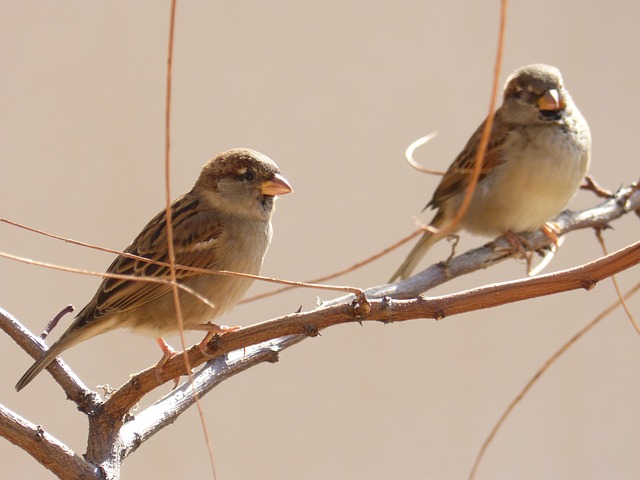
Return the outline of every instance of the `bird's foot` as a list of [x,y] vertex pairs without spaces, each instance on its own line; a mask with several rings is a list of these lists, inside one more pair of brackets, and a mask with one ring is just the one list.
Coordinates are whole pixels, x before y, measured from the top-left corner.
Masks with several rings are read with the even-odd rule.
[[219,326],[208,322],[210,323],[197,325],[192,328],[195,330],[202,330],[207,331],[207,333],[202,341],[198,344],[198,348],[204,357],[211,360],[217,356],[211,355],[207,352],[209,344],[211,340],[224,334],[235,331],[241,328],[240,326],[235,326],[231,327],[227,326]]
[[529,249],[530,245],[529,241],[523,236],[509,230],[503,233],[503,238],[510,244],[510,248],[513,252],[522,254],[522,256],[527,257],[530,253]]
[[510,246],[510,250],[515,253],[519,253],[521,257],[525,259],[527,266],[528,272],[531,268],[532,262],[532,253],[530,249],[530,243],[524,236],[520,235],[509,230],[503,233],[503,238],[508,242]]
[[558,237],[559,230],[559,226],[552,222],[548,222],[540,228],[544,234],[552,243],[551,250],[554,254],[556,252],[559,245],[559,235]]

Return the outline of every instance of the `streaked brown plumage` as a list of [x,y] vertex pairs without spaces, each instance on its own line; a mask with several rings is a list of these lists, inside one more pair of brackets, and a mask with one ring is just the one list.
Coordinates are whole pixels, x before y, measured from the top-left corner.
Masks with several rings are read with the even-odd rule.
[[[258,274],[272,236],[271,218],[274,208],[275,196],[292,192],[291,187],[281,175],[275,163],[263,154],[249,149],[234,149],[217,156],[205,164],[192,190],[174,201],[171,205],[174,247],[176,264],[191,267]],[[23,376],[15,387],[20,390],[67,348],[96,335],[118,328],[126,328],[157,337],[175,333],[178,329],[171,285],[164,283],[154,283],[105,277],[92,300],[80,311],[73,323],[50,348]],[[185,329],[205,323],[234,307],[249,287],[253,280],[241,277],[199,273],[177,268],[177,281],[209,300],[210,306],[184,290],[178,291]],[[168,263],[166,215],[163,209],[142,230],[124,252],[160,262]],[[119,255],[107,270],[108,273],[169,279],[169,267]]]
[[[564,86],[560,71],[552,66],[537,64],[519,68],[506,80],[503,105],[496,111],[487,149],[479,179],[469,207],[456,229],[487,236],[493,236],[509,232],[529,232],[541,227],[562,211],[577,190],[589,164],[591,139],[589,127]],[[447,225],[456,215],[471,179],[486,119],[475,132],[443,177],[427,207],[434,208],[437,212],[430,225],[438,229]],[[426,231],[390,280],[403,279],[408,277],[431,246],[444,236]]]

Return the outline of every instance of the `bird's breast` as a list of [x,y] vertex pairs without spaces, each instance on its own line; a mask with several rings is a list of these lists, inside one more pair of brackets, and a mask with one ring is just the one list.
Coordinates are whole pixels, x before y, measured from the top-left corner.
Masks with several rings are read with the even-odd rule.
[[589,154],[571,133],[558,128],[546,128],[528,135],[522,134],[512,136],[502,150],[503,160],[492,172],[479,183],[468,211],[463,221],[463,227],[472,232],[488,235],[495,235],[508,230],[516,232],[532,231],[538,228],[561,212],[576,192],[587,167]]

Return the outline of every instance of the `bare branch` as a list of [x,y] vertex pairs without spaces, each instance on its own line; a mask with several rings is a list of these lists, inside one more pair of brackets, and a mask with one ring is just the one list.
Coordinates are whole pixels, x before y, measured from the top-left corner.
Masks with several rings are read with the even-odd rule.
[[[308,312],[290,314],[282,317],[236,330],[214,338],[208,347],[207,353],[218,356],[253,345],[291,335],[315,336],[320,331],[331,326],[356,321],[379,321],[387,323],[427,318],[438,319],[457,314],[581,288],[589,290],[601,280],[640,263],[640,241],[616,252],[581,266],[546,275],[490,285],[449,295],[430,297],[419,296],[408,300],[400,300],[385,296],[380,299],[379,289],[371,289],[372,297],[368,295],[368,312],[362,316],[359,302],[348,297],[339,302],[334,302]],[[161,384],[186,373],[180,356],[168,360],[160,374],[152,367],[135,376],[105,402],[105,410],[118,415],[123,414],[149,392]],[[201,365],[206,359],[197,346],[193,346],[187,352],[193,366]]]
[[640,289],[640,284],[639,282],[621,297],[601,312],[591,321],[583,327],[559,348],[535,373],[510,403],[500,417],[483,443],[476,457],[469,476],[469,480],[473,480],[476,476],[477,471],[484,456],[489,446],[508,417],[532,387],[564,353],[603,319],[622,304]]
[[[183,355],[177,355],[168,361],[159,373],[154,366],[134,376],[103,403],[98,394],[87,389],[59,359],[48,368],[71,399],[89,416],[90,430],[86,459],[94,464],[104,478],[117,478],[123,459],[160,429],[172,422],[201,396],[229,377],[259,363],[276,360],[278,351],[288,347],[331,326],[349,322],[377,321],[388,323],[419,319],[438,319],[457,314],[580,288],[591,289],[601,280],[640,263],[640,241],[590,263],[556,273],[491,285],[443,296],[427,297],[421,293],[454,277],[492,265],[514,255],[505,239],[498,239],[484,246],[430,267],[413,277],[395,284],[379,286],[366,290],[362,296],[349,295],[335,299],[312,311],[291,314],[214,337],[208,346],[206,355],[196,346],[187,349],[188,361],[194,368],[207,363],[194,377],[194,386],[186,384],[135,416],[131,415],[132,408],[146,395],[159,386],[187,373]],[[619,191],[611,198],[591,209],[579,212],[564,212],[555,221],[560,235],[580,228],[603,227],[620,216],[640,208],[640,192],[635,185]],[[0,327],[35,359],[43,353],[44,344],[7,313],[0,310]],[[19,417],[7,415],[0,433],[8,438],[19,436],[13,431],[28,428],[21,434],[25,439],[33,435],[33,427],[22,427]],[[547,247],[550,240],[542,232],[527,235],[530,245],[537,250]],[[57,440],[46,437],[43,451],[54,448],[65,449]]]
[[[91,413],[102,401],[99,395],[86,387],[83,383],[67,365],[59,357],[47,367],[47,371],[51,373],[55,380],[62,388],[68,399],[76,403],[79,410],[85,413]],[[24,327],[21,323],[6,311],[0,308],[0,328],[11,337],[13,341],[35,359],[40,358],[47,349],[44,341]]]
[[40,426],[29,422],[0,404],[0,435],[29,453],[42,465],[61,478],[94,479],[102,479],[100,472],[96,467],[82,458],[57,439],[49,434]]
[[278,352],[303,340],[307,337],[298,335],[286,337],[252,346],[217,358],[209,361],[194,377],[192,386],[188,381],[154,404],[141,412],[123,426],[121,434],[125,457],[136,450],[138,446],[158,431],[173,422],[178,416],[195,403],[195,396],[201,397],[225,380],[258,364],[266,362],[274,363],[278,361]]

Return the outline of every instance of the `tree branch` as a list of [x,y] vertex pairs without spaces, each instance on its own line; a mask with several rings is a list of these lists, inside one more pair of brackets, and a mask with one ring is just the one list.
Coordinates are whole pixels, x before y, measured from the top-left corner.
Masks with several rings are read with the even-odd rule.
[[[77,405],[78,409],[84,413],[89,413],[95,409],[102,401],[101,396],[87,388],[84,384],[66,364],[62,359],[57,358],[45,369],[52,375],[54,379],[61,387],[67,397]],[[29,354],[33,359],[39,359],[48,348],[42,339],[31,332],[9,313],[0,307],[0,328],[19,346]]]
[[100,473],[95,466],[76,454],[56,438],[45,432],[42,427],[27,421],[2,405],[0,405],[0,435],[27,452],[32,456],[42,465],[61,478],[94,479],[102,479]]
[[[481,247],[431,266],[413,277],[394,284],[378,286],[365,291],[363,296],[347,295],[325,303],[320,307],[304,313],[294,313],[217,336],[209,343],[206,357],[196,345],[186,351],[193,368],[207,363],[195,376],[193,386],[185,384],[135,416],[130,414],[133,407],[146,395],[159,386],[186,373],[184,357],[178,354],[168,361],[159,373],[154,366],[134,376],[106,400],[83,385],[62,361],[53,362],[48,369],[67,394],[89,418],[90,429],[86,460],[80,458],[55,438],[4,408],[0,412],[0,434],[32,454],[38,461],[57,474],[70,464],[85,478],[118,478],[121,461],[155,433],[172,422],[200,397],[226,379],[259,363],[277,361],[279,351],[289,347],[331,326],[356,321],[377,321],[388,323],[424,318],[434,319],[581,288],[589,290],[601,280],[640,263],[640,241],[587,264],[555,273],[485,286],[448,295],[425,297],[422,293],[453,278],[497,263],[515,255],[505,240],[500,238]],[[640,192],[635,184],[623,189],[596,207],[579,212],[564,212],[555,221],[559,235],[581,228],[602,228],[628,212],[640,210]],[[45,349],[44,343],[10,315],[0,309],[0,326],[19,345],[36,359]],[[550,240],[539,231],[526,236],[532,249],[540,250],[549,247]]]
[[230,353],[207,362],[205,366],[194,376],[193,386],[186,382],[151,406],[136,415],[134,419],[124,425],[121,432],[121,436],[125,450],[124,457],[128,456],[142,443],[158,431],[173,422],[178,416],[195,403],[195,396],[201,397],[225,380],[258,364],[266,362],[274,363],[278,361],[278,352],[295,344],[305,339],[307,336],[290,336],[248,347],[240,351]]
[[[328,304],[308,312],[294,313],[217,336],[208,345],[207,354],[218,356],[253,345],[291,335],[315,336],[322,330],[331,326],[356,321],[380,321],[388,323],[424,318],[441,319],[448,316],[581,288],[589,290],[601,280],[640,263],[640,241],[611,254],[578,267],[546,275],[495,284],[447,295],[432,297],[419,296],[411,299],[397,299],[386,296],[380,297],[378,288],[365,291],[368,300],[365,306],[353,297],[345,297],[341,302]],[[125,412],[145,395],[160,384],[184,374],[184,363],[178,355],[166,362],[160,375],[153,366],[136,375],[119,389],[105,403],[105,409],[116,415]],[[193,367],[201,364],[207,359],[196,345],[187,350]]]

